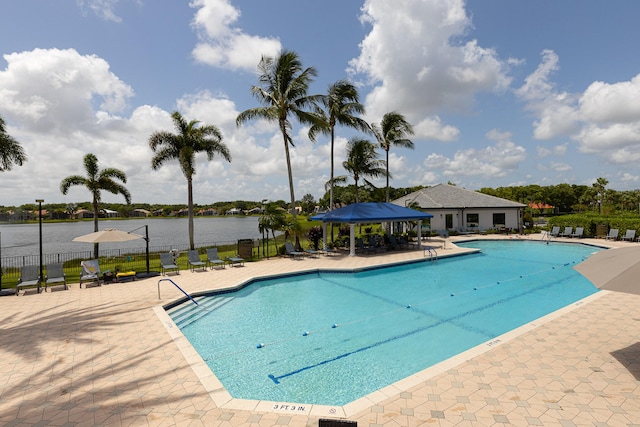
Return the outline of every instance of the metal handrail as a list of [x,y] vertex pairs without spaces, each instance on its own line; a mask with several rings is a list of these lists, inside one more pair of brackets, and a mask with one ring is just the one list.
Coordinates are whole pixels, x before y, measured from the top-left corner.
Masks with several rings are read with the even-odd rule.
[[164,281],[168,281],[171,283],[178,289],[189,299],[196,305],[199,305],[197,301],[186,292],[177,284],[171,279],[167,278],[163,278],[165,279],[160,279],[158,282],[158,299],[161,299],[160,292],[160,283]]
[[431,260],[437,260],[438,258],[437,251],[432,247],[427,246],[425,247],[424,248],[424,257],[428,251]]

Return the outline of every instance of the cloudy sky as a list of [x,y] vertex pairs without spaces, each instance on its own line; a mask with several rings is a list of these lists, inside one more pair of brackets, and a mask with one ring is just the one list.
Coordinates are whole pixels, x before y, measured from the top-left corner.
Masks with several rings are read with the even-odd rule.
[[[232,156],[232,163],[197,157],[194,198],[199,204],[231,200],[289,199],[283,144],[275,126],[255,121],[237,129],[234,121],[239,112],[258,106],[249,89],[257,82],[256,66],[261,57],[287,49],[298,52],[305,66],[316,67],[318,74],[310,93],[324,93],[330,83],[346,78],[358,85],[368,122],[379,122],[384,113],[395,110],[405,115],[415,128],[414,150],[391,148],[392,187],[401,187],[449,182],[471,189],[517,185],[592,184],[598,176],[608,179],[610,189],[627,190],[640,188],[640,57],[638,52],[640,1],[620,0],[613,2],[502,0],[326,0],[314,2],[294,0],[204,0],[178,1],[120,0],[22,0],[0,2],[0,114],[8,124],[8,132],[27,150],[28,162],[0,175],[0,205],[21,205],[42,197],[47,202],[78,202],[90,200],[86,189],[74,188],[64,197],[58,187],[64,176],[83,174],[82,159],[87,152],[97,155],[100,167],[116,167],[126,172],[133,203],[186,203],[186,181],[175,161],[154,172],[150,166],[149,135],[158,130],[174,131],[169,115],[176,110],[188,118],[219,126]],[[295,127],[292,160],[297,199],[308,193],[319,199],[329,176],[329,140],[308,141],[305,128]],[[351,130],[339,129],[335,164],[341,165]],[[104,200],[121,202],[125,199],[105,193]]]

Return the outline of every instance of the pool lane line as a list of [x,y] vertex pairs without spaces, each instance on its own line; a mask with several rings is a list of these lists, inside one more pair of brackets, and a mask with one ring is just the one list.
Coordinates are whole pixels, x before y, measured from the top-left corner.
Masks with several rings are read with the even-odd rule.
[[[503,332],[497,335],[476,330],[463,323],[457,321],[470,315],[510,301],[531,293],[547,288],[553,287],[559,281],[556,281],[533,288],[529,288],[526,292],[522,292],[476,308],[456,315],[452,317],[438,319],[438,322],[398,335],[374,343],[336,356],[295,370],[278,376],[269,373],[268,377],[276,384],[280,384],[280,380],[333,362],[382,345],[420,333],[447,323],[451,323],[455,326],[482,336],[487,338],[482,342],[490,340],[508,331]],[[566,280],[565,276],[561,281]]]

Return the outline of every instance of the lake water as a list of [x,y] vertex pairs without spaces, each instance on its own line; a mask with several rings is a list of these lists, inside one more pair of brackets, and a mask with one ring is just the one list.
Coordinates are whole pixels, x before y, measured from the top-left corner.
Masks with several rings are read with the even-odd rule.
[[[194,218],[194,237],[196,246],[207,244],[221,244],[236,243],[238,239],[258,239],[262,237],[258,226],[259,216],[230,216],[228,217],[216,217]],[[148,225],[150,247],[165,246],[183,246],[189,244],[187,218],[146,218],[127,220],[100,220],[99,229],[113,228],[127,232],[131,231],[144,236],[145,232],[144,226]],[[42,226],[43,240],[43,254],[51,254],[92,250],[93,244],[72,242],[73,238],[93,232],[93,221],[55,223],[44,222]],[[39,223],[19,224],[1,223],[0,228],[1,257],[37,255],[39,251]],[[100,250],[119,249],[145,249],[145,243],[143,239],[128,242],[100,244]]]

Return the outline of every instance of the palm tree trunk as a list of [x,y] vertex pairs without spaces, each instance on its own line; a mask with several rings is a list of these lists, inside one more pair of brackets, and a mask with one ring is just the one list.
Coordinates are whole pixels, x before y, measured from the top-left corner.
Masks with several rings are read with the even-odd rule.
[[332,126],[331,131],[331,140],[330,155],[331,159],[330,182],[330,200],[329,211],[333,210],[334,206],[334,198],[333,200],[334,194],[334,129]]
[[386,198],[385,200],[388,204],[389,202],[389,150],[385,150],[386,152]]
[[[297,218],[297,214],[295,204],[294,188],[293,181],[291,165],[289,148],[288,143],[286,136],[286,131],[283,123],[281,123],[281,129],[285,146],[285,154],[288,173],[288,177],[290,190],[291,204],[291,212],[294,223]],[[300,247],[299,237],[296,232],[295,236],[295,240],[296,248]]]
[[[94,221],[94,232],[98,232],[98,225],[99,209],[98,202],[96,197],[93,198]],[[99,245],[98,243],[94,243],[94,259],[98,259],[99,257]]]
[[187,179],[188,183],[188,228],[190,249],[193,250],[195,249],[194,240],[194,235],[193,212],[193,199],[192,182],[192,178],[190,175]]
[[355,202],[358,203],[359,203],[358,192],[358,179],[354,174],[355,190]]

